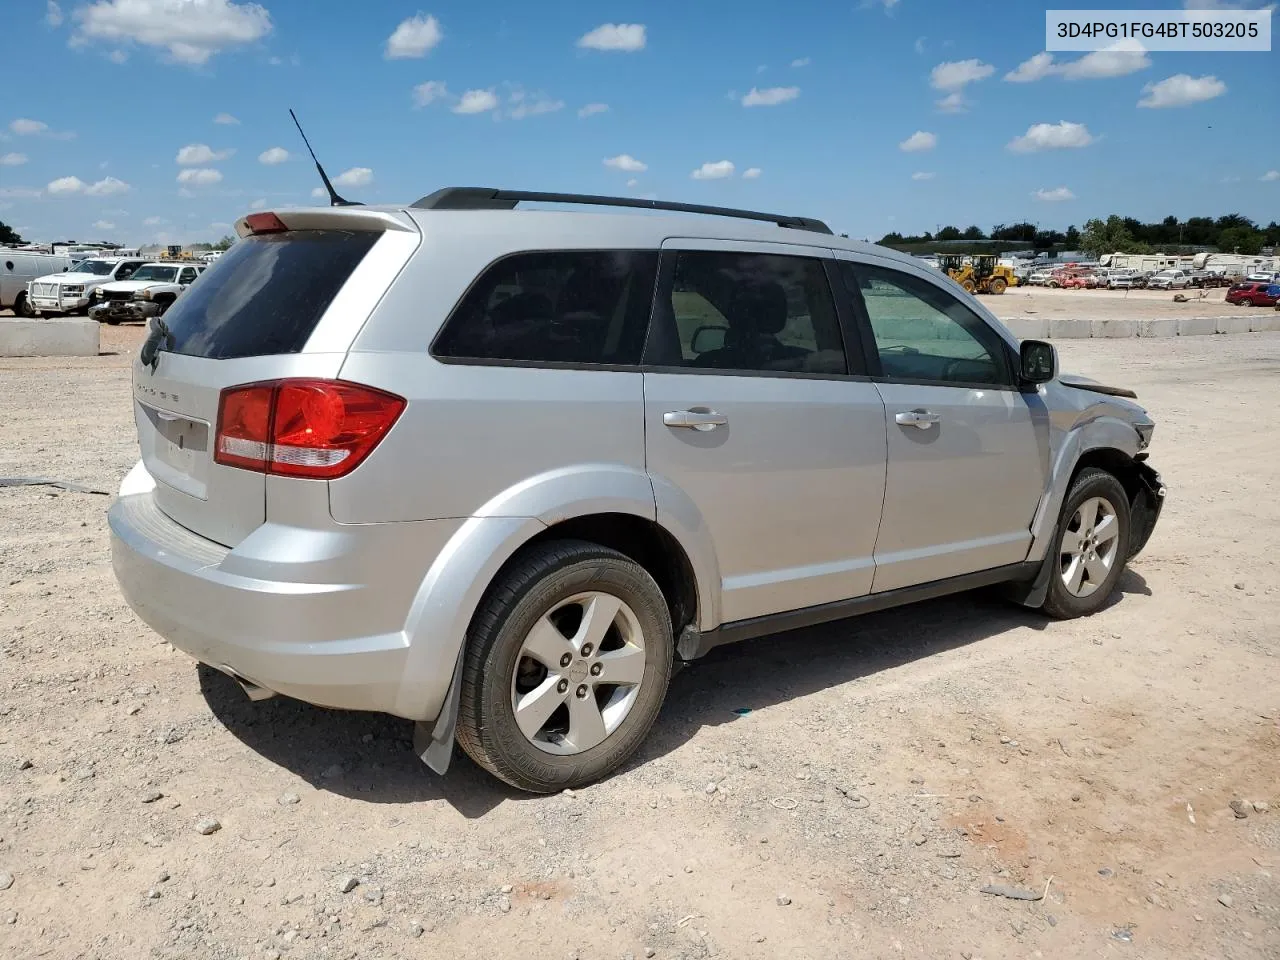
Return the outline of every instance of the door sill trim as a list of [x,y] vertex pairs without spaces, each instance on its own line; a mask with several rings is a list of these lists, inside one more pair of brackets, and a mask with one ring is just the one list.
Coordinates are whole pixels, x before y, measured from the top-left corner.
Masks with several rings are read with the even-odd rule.
[[685,660],[697,659],[715,647],[870,613],[992,585],[1034,579],[1041,566],[1041,562],[1021,562],[930,582],[794,610],[726,623],[717,628],[701,632],[687,631],[680,637],[679,656]]

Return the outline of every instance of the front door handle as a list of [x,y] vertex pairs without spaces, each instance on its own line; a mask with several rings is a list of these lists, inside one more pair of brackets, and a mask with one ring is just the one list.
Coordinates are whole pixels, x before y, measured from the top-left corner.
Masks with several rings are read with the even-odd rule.
[[895,420],[899,425],[914,426],[923,430],[927,430],[940,421],[940,416],[926,410],[899,411],[895,416]]
[[703,431],[713,430],[718,426],[727,424],[728,420],[726,416],[713,411],[680,410],[663,413],[663,424],[670,427],[688,428]]

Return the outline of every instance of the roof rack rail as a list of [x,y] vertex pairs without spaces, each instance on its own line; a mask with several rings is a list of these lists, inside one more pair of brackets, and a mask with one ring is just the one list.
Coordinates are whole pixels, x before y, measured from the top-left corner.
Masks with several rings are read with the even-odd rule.
[[443,188],[416,201],[411,206],[418,209],[449,210],[508,210],[525,201],[624,207],[712,215],[774,223],[781,227],[806,230],[831,235],[832,231],[823,221],[813,218],[773,214],[732,208],[624,197],[529,191],[504,190],[473,187],[449,187]]

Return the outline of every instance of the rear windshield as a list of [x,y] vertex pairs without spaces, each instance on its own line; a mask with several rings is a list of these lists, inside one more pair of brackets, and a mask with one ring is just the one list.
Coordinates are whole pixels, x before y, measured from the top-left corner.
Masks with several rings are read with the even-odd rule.
[[375,232],[308,230],[248,237],[237,242],[188,289],[163,316],[172,336],[171,353],[216,359],[299,353],[326,309],[380,235]]

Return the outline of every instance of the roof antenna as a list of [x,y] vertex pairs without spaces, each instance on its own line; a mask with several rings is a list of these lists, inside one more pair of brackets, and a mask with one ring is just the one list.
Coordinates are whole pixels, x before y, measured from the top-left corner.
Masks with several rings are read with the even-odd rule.
[[322,166],[316,157],[306,136],[293,110],[290,107],[289,112],[313,160],[330,199],[331,206],[339,206],[362,205],[359,203],[346,200],[338,195]]

